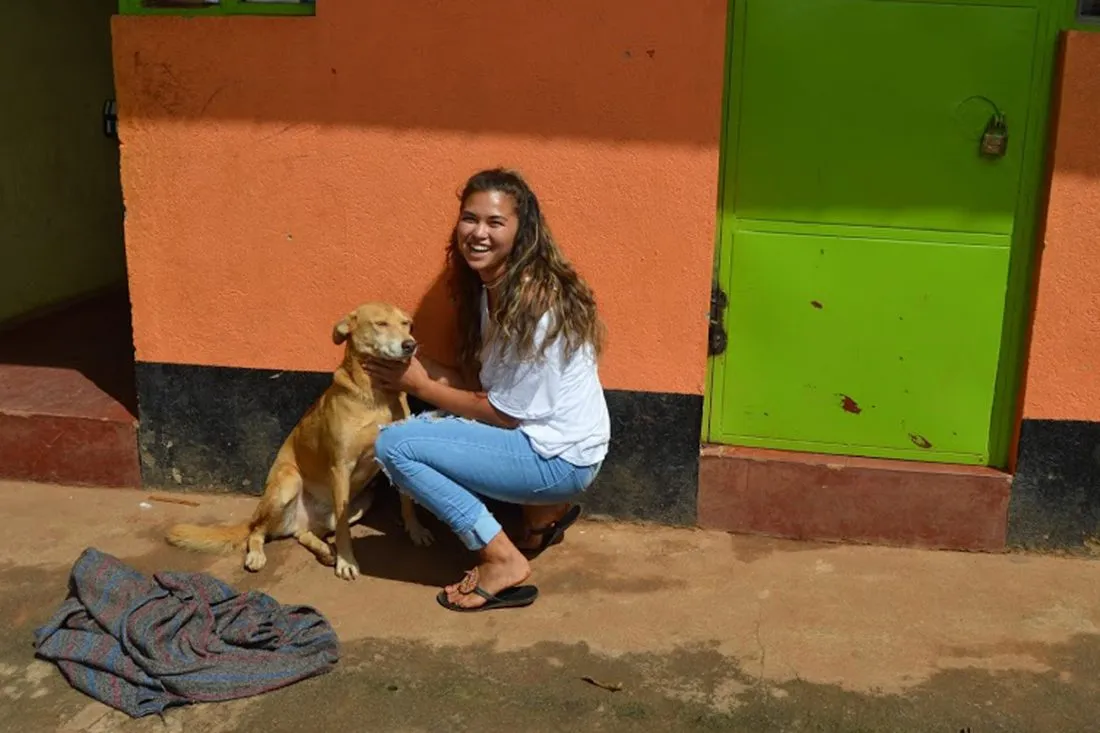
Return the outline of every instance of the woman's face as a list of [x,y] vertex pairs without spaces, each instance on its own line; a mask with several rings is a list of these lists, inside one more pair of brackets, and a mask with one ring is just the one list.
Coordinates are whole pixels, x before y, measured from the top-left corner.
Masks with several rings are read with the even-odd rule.
[[510,195],[495,190],[471,194],[462,206],[456,229],[457,243],[460,251],[470,268],[478,274],[483,282],[493,282],[506,271],[508,259],[513,249],[518,226],[518,220],[515,202]]

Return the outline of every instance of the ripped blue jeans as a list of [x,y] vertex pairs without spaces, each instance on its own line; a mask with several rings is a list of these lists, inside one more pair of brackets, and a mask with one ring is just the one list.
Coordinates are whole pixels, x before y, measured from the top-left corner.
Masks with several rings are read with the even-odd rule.
[[545,459],[533,449],[525,433],[518,429],[504,429],[453,416],[440,417],[433,415],[418,416],[384,427],[376,441],[376,457],[386,474],[397,487],[444,522],[470,550],[480,550],[503,529],[478,496],[519,505],[545,505],[570,502],[589,487],[598,473],[600,464],[580,468],[561,458]]

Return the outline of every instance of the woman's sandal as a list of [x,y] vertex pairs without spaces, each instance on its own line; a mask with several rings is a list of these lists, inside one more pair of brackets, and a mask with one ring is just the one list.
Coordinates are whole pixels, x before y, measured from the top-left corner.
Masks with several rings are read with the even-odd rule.
[[478,568],[473,569],[467,572],[459,587],[459,592],[465,595],[476,594],[485,599],[485,603],[475,607],[465,607],[451,602],[448,598],[445,589],[437,594],[437,602],[446,609],[459,612],[474,612],[506,608],[516,608],[529,606],[536,600],[539,594],[538,588],[533,585],[514,586],[503,590],[495,595],[487,592],[478,584],[479,578]]
[[536,548],[521,548],[521,552],[529,559],[537,556],[550,547],[558,544],[563,541],[566,530],[575,523],[580,516],[582,510],[580,505],[574,505],[558,520],[544,527],[527,529],[528,536],[535,535],[542,535],[543,539]]

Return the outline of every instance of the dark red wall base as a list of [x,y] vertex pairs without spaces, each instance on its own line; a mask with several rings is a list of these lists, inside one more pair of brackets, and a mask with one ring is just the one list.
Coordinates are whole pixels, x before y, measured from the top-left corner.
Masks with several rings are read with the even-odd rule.
[[117,487],[140,487],[136,420],[129,412],[78,371],[44,366],[0,365],[0,478],[36,482]]
[[129,299],[125,288],[116,288],[98,295],[65,304],[14,324],[6,324],[0,335],[0,479],[98,486],[131,487],[140,486],[136,417],[136,401]]
[[959,550],[1000,551],[1006,547],[1007,513],[1012,477],[994,469],[855,458],[729,447],[706,447],[701,455],[697,521],[704,528],[809,540],[844,541]]
[[138,464],[136,428],[133,424],[111,421],[39,415],[13,415],[0,412],[0,478],[45,483],[115,487],[140,487],[140,469]]

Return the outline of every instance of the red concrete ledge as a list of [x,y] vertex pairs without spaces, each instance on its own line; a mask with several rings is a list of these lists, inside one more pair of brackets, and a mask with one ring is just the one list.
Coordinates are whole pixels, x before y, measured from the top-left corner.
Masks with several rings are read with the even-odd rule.
[[0,364],[0,478],[34,482],[113,487],[137,487],[141,485],[137,448],[137,421],[127,410],[83,375],[75,370],[23,365]]
[[115,421],[36,415],[13,415],[0,412],[0,478],[31,482],[120,488],[141,487],[140,470],[137,459],[135,426]]
[[707,446],[701,451],[698,502],[698,523],[703,528],[808,540],[843,541],[955,550],[1000,551],[1005,548],[1008,506],[1012,475],[989,468],[848,457],[721,446]]
[[15,322],[0,323],[0,478],[33,482],[116,487],[140,487],[132,337],[129,297],[125,287],[115,286],[25,315]]

